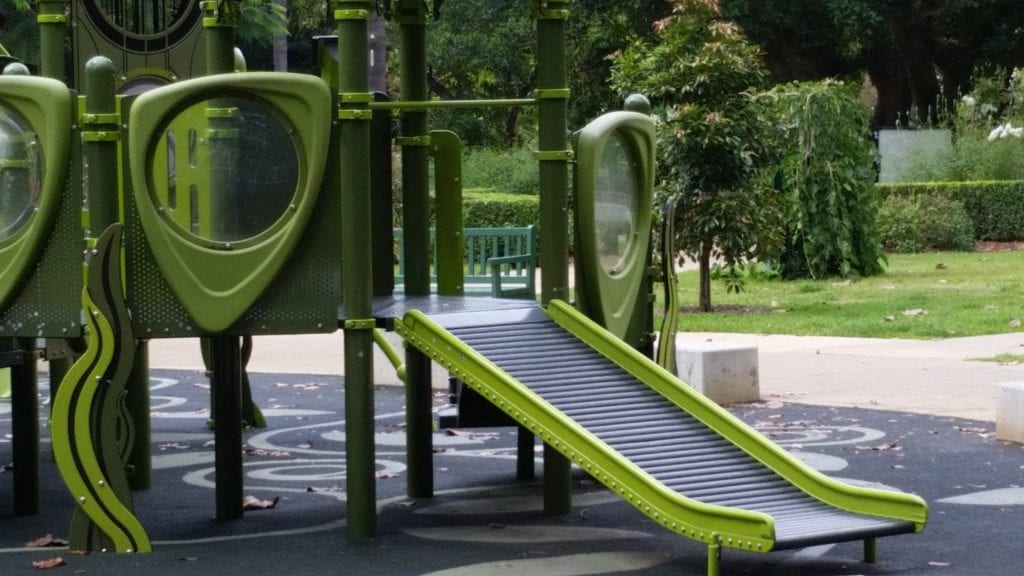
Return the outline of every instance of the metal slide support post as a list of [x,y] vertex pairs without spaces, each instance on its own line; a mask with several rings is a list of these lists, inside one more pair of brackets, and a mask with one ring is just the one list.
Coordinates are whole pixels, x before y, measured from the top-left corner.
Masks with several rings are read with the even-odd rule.
[[215,485],[216,517],[220,520],[240,518],[243,514],[243,497],[241,402],[241,358],[240,339],[236,336],[219,335],[212,338],[211,356],[213,360],[211,387],[217,389],[213,399],[213,415],[215,419]]
[[31,352],[37,347],[33,338],[18,338],[13,340],[15,352],[21,355],[21,362],[10,367],[12,387],[11,396],[14,476],[15,514],[21,516],[38,514],[40,505],[39,411],[39,405],[36,358]]
[[368,21],[375,6],[369,0],[333,1],[340,56],[338,73],[340,144],[339,169],[344,178],[341,186],[342,202],[342,290],[347,319],[344,326],[344,354],[347,480],[346,485],[348,533],[351,538],[362,539],[374,536],[376,529],[375,451],[374,442],[372,279],[370,145],[369,76],[368,48],[369,42]]
[[[427,130],[427,112],[422,110],[403,111],[401,119],[402,171],[405,280],[405,293],[411,297],[430,294],[430,272],[432,253],[429,232],[429,166],[430,140]],[[409,497],[433,497],[433,474],[431,394],[432,390],[430,359],[412,347],[406,347],[406,370],[408,490]],[[420,0],[399,0],[396,13],[400,24],[401,69],[400,88],[403,101],[426,101],[428,94],[426,67],[426,5]]]
[[67,18],[65,14],[65,2],[61,0],[39,0],[37,22],[39,26],[40,42],[40,72],[42,76],[66,82],[65,57],[65,41],[67,34]]
[[875,563],[877,558],[877,539],[873,537],[864,539],[864,563]]
[[[218,519],[232,519],[242,517],[243,511],[242,435],[241,385],[242,381],[241,340],[239,336],[222,334],[211,337],[211,386],[215,435],[215,485],[216,515]],[[204,0],[200,5],[203,12],[203,26],[206,37],[207,69],[208,74],[230,73],[235,70],[234,37],[234,25],[237,20],[238,1],[234,0]]]
[[148,340],[136,339],[133,362],[127,384],[126,407],[134,423],[134,439],[126,463],[126,473],[129,486],[132,490],[148,489],[151,485],[151,447],[150,404]]
[[[540,228],[543,232],[543,247],[540,253],[542,301],[546,303],[553,299],[568,300],[568,203],[567,198],[569,150],[567,139],[567,109],[568,93],[565,60],[565,25],[568,14],[568,0],[534,0],[534,12],[537,19],[538,52],[537,57],[538,138],[539,142],[538,156],[540,173]],[[545,443],[544,452],[544,499],[545,511],[550,514],[566,514],[571,509],[571,468],[569,460]]]

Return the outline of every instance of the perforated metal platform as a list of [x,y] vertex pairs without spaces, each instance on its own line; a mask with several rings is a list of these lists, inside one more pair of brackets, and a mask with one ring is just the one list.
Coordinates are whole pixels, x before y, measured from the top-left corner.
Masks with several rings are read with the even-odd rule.
[[845,512],[815,499],[631,375],[548,318],[539,309],[525,314],[519,322],[484,323],[479,316],[464,315],[438,319],[448,330],[560,412],[589,431],[608,447],[678,494],[700,502],[766,513],[775,519],[775,550],[915,532],[914,523]]

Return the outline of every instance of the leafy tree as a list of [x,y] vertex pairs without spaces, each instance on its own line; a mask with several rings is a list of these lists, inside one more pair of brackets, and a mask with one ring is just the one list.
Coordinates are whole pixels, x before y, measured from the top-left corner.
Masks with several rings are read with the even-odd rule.
[[[445,0],[439,19],[430,24],[427,39],[428,84],[433,93],[445,99],[528,98],[535,86],[536,36],[534,21],[527,2],[496,2],[488,0]],[[519,140],[519,121],[524,109],[513,107],[452,115],[450,121],[470,144],[492,144],[511,145]]]
[[0,45],[6,48],[10,55],[27,62],[38,62],[39,44],[38,30],[31,0],[0,0]]
[[865,276],[881,273],[882,246],[876,227],[879,200],[875,186],[875,150],[871,138],[869,111],[858,99],[857,88],[835,81],[789,83],[774,88],[771,94],[781,106],[781,114],[785,119],[786,154],[780,172],[782,187],[787,196],[786,243],[781,260],[783,278],[859,275]]
[[636,38],[652,40],[654,36],[652,24],[668,15],[671,6],[663,0],[634,0],[628,3],[617,0],[573,0],[570,5],[571,15],[567,24],[567,61],[571,93],[569,117],[569,125],[578,127],[607,111],[620,108],[622,103],[619,95],[609,82],[612,63],[611,56],[625,48]]
[[684,253],[697,258],[700,266],[700,309],[711,312],[711,257],[719,256],[730,268],[760,252],[769,252],[780,244],[775,220],[781,215],[781,197],[767,183],[765,169],[774,161],[773,135],[776,131],[771,101],[757,93],[768,77],[758,48],[733,24],[723,19],[717,0],[671,0],[672,14],[655,24],[657,42],[637,41],[615,58],[612,74],[613,83],[621,92],[640,91],[649,95],[659,107],[659,185],[664,193],[679,195],[676,247]]
[[739,23],[749,35],[765,49],[767,63],[776,79],[782,81],[818,79],[867,73],[879,93],[874,118],[878,126],[891,126],[912,111],[911,122],[925,122],[936,118],[941,93],[949,97],[970,90],[972,71],[980,64],[1000,65],[1009,70],[1022,63],[1024,49],[1024,3],[1017,0],[821,0],[814,2],[799,0],[722,0],[723,14]]

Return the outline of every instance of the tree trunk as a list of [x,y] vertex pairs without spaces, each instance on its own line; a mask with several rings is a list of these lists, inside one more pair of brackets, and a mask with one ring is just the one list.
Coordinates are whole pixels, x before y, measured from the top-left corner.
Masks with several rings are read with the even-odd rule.
[[699,256],[699,309],[703,312],[712,312],[711,295],[711,288],[710,265],[711,249],[709,245],[702,245]]
[[[273,63],[274,71],[279,72],[286,72],[288,69],[288,40],[286,34],[274,35],[273,42]],[[275,0],[276,3],[282,6],[287,10],[288,6],[288,0]]]
[[388,43],[384,16],[380,14],[374,14],[369,21],[370,45],[371,56],[370,60],[369,85],[371,91],[376,92],[387,93],[387,51]]

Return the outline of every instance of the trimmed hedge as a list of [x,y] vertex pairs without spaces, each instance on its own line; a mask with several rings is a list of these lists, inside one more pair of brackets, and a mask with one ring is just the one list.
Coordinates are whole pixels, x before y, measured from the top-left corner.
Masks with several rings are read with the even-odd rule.
[[464,227],[475,228],[525,227],[532,224],[538,226],[540,220],[539,197],[535,195],[500,193],[490,189],[468,189],[463,191],[463,213]]
[[[535,195],[500,193],[488,188],[476,188],[463,190],[463,227],[470,228],[524,227],[532,224],[537,226],[540,220],[539,197]],[[393,215],[393,223],[395,227],[402,228],[402,206],[398,202],[392,205]],[[430,199],[430,219],[432,226],[435,221],[435,208],[433,195]]]
[[878,186],[884,195],[920,198],[936,195],[961,202],[973,222],[976,238],[981,241],[1017,241],[1024,240],[1024,181],[981,181],[975,182],[911,183],[880,184]]

